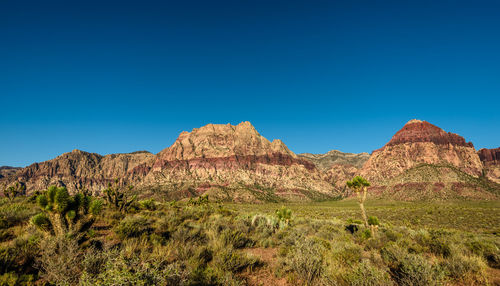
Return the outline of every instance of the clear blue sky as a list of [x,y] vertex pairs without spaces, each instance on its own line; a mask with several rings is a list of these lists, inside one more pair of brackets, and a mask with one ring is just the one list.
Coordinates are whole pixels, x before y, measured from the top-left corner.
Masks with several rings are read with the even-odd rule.
[[102,154],[147,150],[156,153],[172,144],[180,132],[211,123],[237,123],[248,120],[268,139],[280,138],[295,152],[322,153],[332,149],[350,152],[371,151],[382,146],[410,119],[419,118],[461,135],[477,147],[500,147],[500,1],[276,1],[268,0],[234,1],[38,1],[2,0],[0,6],[0,165],[22,166],[49,159],[76,148]]

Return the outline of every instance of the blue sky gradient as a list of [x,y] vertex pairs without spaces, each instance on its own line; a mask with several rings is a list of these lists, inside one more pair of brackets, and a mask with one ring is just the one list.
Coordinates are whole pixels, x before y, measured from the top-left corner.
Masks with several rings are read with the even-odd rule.
[[382,146],[411,118],[426,120],[446,130],[462,135],[477,148],[500,147],[500,16],[500,2],[495,1],[224,1],[0,1],[0,165],[22,166],[49,159],[76,148],[103,154],[148,150],[155,153],[171,145],[180,132],[211,123],[237,123],[248,120],[268,139],[282,139],[293,152],[323,153],[333,149],[349,152],[369,152]]

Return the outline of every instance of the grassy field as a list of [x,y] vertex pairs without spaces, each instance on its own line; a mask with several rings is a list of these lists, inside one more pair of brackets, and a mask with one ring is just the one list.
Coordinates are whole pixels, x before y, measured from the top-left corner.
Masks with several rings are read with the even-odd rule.
[[161,202],[152,200],[134,201],[127,205],[106,200],[81,193],[71,196],[62,187],[35,197],[18,197],[11,200],[0,198],[0,285],[323,285],[327,286],[350,285],[372,286],[401,285],[413,286],[442,285],[497,285],[500,281],[500,267],[499,202],[474,201],[434,202],[428,203],[418,202],[368,201],[366,208],[368,215],[378,217],[369,228],[360,223],[361,216],[357,202],[353,200],[284,204],[239,204],[215,203],[203,198],[180,202]]
[[[420,228],[453,229],[457,230],[500,235],[500,201],[471,201],[407,202],[376,200],[368,200],[365,205],[368,215],[378,217],[381,222],[387,224]],[[323,219],[337,219],[345,221],[349,219],[361,220],[361,214],[357,201],[353,199],[346,200],[305,203],[290,203],[284,204],[280,203],[254,204],[225,204],[230,209],[245,213],[262,213],[271,214],[278,208],[284,205],[290,208],[296,217]]]

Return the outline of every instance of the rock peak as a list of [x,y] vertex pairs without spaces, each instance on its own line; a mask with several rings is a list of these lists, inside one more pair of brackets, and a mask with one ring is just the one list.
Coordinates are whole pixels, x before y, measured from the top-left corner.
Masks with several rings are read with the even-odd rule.
[[412,119],[410,120],[405,124],[421,123],[425,121],[423,121],[418,119]]
[[440,128],[426,121],[412,119],[399,130],[385,146],[392,146],[406,143],[429,142],[440,145],[450,145],[472,147],[474,146],[471,142],[466,142],[462,136],[449,132],[447,132]]

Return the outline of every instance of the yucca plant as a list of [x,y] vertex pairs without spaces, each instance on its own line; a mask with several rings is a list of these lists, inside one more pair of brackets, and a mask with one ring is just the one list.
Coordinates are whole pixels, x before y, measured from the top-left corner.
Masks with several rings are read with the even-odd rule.
[[32,218],[32,223],[40,229],[46,232],[57,236],[69,234],[77,234],[85,231],[90,228],[94,222],[97,215],[99,215],[102,209],[102,201],[86,194],[80,192],[71,197],[66,187],[61,187],[51,186],[42,194],[37,197],[37,202],[43,211]]
[[371,184],[365,179],[360,176],[356,176],[350,181],[346,181],[346,185],[356,193],[364,222],[365,226],[368,228],[369,225],[368,220],[364,206],[364,203],[366,199],[367,195],[367,188]]
[[127,212],[131,206],[133,202],[137,199],[137,195],[133,195],[130,199],[128,196],[134,187],[132,186],[128,186],[128,190],[126,192],[120,188],[118,179],[116,179],[114,185],[109,182],[108,187],[104,190],[105,198],[109,205],[113,206],[116,209],[123,213]]
[[26,189],[26,187],[23,183],[17,182],[15,184],[3,190],[3,192],[4,196],[10,199],[11,201],[17,196],[24,193]]

